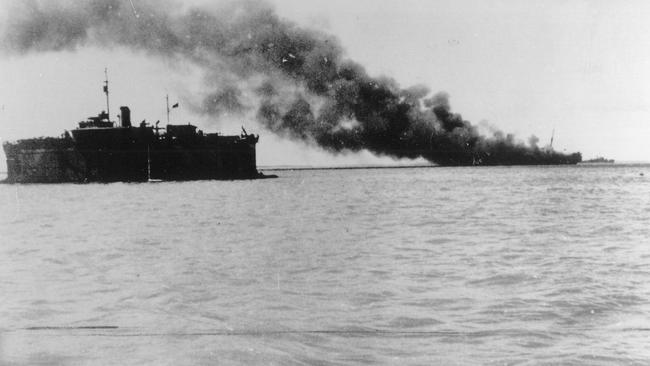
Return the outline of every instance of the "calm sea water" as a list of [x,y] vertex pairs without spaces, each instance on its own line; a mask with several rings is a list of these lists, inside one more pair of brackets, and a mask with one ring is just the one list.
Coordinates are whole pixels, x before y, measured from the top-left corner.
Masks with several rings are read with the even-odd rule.
[[604,365],[650,365],[650,166],[611,166],[281,171],[279,179],[263,181],[85,185],[0,185],[0,365],[322,365],[526,365],[549,364]]

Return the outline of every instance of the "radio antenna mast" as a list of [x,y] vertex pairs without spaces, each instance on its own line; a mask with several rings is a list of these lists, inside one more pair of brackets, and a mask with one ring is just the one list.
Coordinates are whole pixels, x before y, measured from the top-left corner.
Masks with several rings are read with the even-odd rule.
[[108,79],[107,68],[105,68],[105,78],[103,90],[106,95],[106,111],[108,120],[110,121],[110,116],[109,97],[109,91],[108,86],[109,82]]

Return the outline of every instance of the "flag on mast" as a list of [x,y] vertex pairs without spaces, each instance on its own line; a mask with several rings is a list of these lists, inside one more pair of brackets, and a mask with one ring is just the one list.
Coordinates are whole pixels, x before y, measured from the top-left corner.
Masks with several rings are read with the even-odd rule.
[[172,106],[170,109],[169,102],[169,96],[167,93],[166,98],[166,103],[167,121],[168,125],[170,120],[169,117],[171,109],[177,108],[179,107],[179,103],[178,102],[172,105]]

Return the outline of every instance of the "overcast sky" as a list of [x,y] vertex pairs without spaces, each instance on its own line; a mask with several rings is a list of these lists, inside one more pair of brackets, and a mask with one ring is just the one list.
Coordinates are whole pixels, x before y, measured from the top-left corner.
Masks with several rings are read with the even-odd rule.
[[[555,128],[555,149],[582,152],[584,158],[603,156],[620,160],[649,161],[650,155],[650,1],[539,1],[313,0],[273,0],[280,15],[306,27],[312,27],[336,35],[345,49],[346,56],[363,64],[372,76],[386,75],[394,78],[404,87],[415,84],[426,84],[433,92],[442,91],[449,93],[453,111],[475,124],[484,121],[524,140],[535,133],[545,145]],[[0,139],[5,140],[44,135],[55,136],[75,127],[77,122],[106,108],[101,90],[104,67],[108,67],[111,80],[111,109],[115,112],[120,105],[131,105],[135,119],[165,120],[165,93],[171,98],[199,88],[199,76],[192,67],[169,63],[126,50],[93,47],[64,52],[0,57]],[[386,161],[372,158],[369,153],[338,158],[298,143],[288,142],[260,130],[259,165],[313,164],[320,165]],[[239,133],[239,125],[255,126],[237,118],[212,121],[196,115],[182,105],[172,116],[173,122],[193,122],[209,132],[218,129],[226,133]],[[0,14],[7,15],[7,7],[1,3]],[[191,0],[192,4],[207,1]]]

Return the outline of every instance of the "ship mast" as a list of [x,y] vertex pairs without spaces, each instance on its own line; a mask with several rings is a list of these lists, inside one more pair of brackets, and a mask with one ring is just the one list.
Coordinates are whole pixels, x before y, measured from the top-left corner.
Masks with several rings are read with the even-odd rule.
[[105,78],[103,90],[106,95],[106,110],[108,121],[110,121],[110,116],[109,97],[109,91],[108,86],[109,82],[108,81],[107,68],[105,68]]
[[550,142],[550,147],[552,150],[553,145],[554,135],[554,128],[552,131],[552,134]]
[[168,126],[170,123],[170,115],[171,109],[177,108],[179,107],[179,103],[174,103],[170,109],[169,100],[169,96],[170,95],[166,94],[166,103],[167,121]]
[[169,121],[170,110],[169,103],[169,97],[167,93],[166,98],[166,103],[167,119],[167,124],[169,125],[170,122]]

